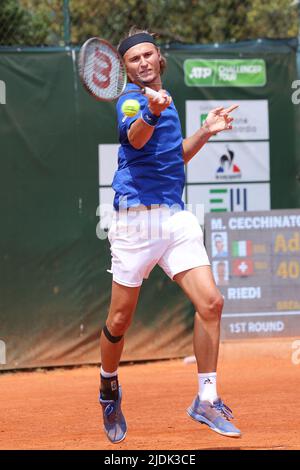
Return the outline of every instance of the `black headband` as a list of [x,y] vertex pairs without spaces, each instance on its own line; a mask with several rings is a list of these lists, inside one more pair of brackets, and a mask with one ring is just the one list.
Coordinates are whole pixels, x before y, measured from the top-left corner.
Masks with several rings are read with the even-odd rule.
[[155,45],[155,43],[154,39],[150,34],[146,33],[138,33],[134,35],[127,38],[122,41],[118,49],[119,53],[123,56],[130,48],[138,44],[146,42],[151,43]]

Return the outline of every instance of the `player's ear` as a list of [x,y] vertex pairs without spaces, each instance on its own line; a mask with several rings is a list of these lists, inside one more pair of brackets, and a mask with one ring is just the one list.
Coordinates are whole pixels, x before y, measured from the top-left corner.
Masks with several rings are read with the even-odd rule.
[[162,55],[159,48],[157,48],[158,56],[159,56],[160,70],[160,74],[162,75],[166,68],[167,64],[166,58]]

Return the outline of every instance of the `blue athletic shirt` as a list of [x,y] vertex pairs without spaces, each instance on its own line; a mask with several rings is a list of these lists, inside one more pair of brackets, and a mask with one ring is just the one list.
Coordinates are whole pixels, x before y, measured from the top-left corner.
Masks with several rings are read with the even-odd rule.
[[[140,112],[133,117],[126,117],[122,112],[121,107],[125,100],[130,99],[139,100],[141,111],[149,101],[143,94],[133,92],[120,97],[117,103],[118,126],[120,146],[118,153],[118,169],[115,174],[112,185],[115,192],[114,205],[115,209],[130,207],[138,205],[165,204],[169,206],[176,204],[183,208],[182,196],[185,180],[184,165],[182,149],[182,132],[178,114],[173,102],[162,113],[152,136],[145,146],[138,150],[133,147],[129,142],[127,134],[132,123],[139,118]],[[137,85],[129,83],[125,89],[139,89]]]

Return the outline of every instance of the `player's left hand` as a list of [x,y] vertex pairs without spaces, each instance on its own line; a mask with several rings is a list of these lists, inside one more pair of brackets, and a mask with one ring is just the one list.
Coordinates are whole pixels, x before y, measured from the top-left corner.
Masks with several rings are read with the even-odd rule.
[[232,122],[234,119],[229,114],[236,109],[240,105],[232,105],[228,108],[220,107],[216,108],[210,111],[203,125],[203,127],[207,129],[210,134],[213,135],[225,130],[232,130]]

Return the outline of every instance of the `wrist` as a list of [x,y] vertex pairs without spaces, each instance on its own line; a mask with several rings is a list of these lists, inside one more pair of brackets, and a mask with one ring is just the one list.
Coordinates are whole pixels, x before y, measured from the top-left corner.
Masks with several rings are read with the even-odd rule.
[[160,117],[161,113],[158,111],[154,111],[153,108],[152,108],[150,103],[147,104],[149,105],[147,105],[150,112],[154,115],[158,117]]
[[153,113],[147,104],[142,111],[141,116],[142,120],[147,124],[153,127],[157,124],[160,117],[160,113],[159,115]]
[[216,135],[216,133],[213,133],[210,128],[210,127],[207,122],[206,120],[205,120],[202,126],[202,128],[206,136],[209,138],[214,135]]

